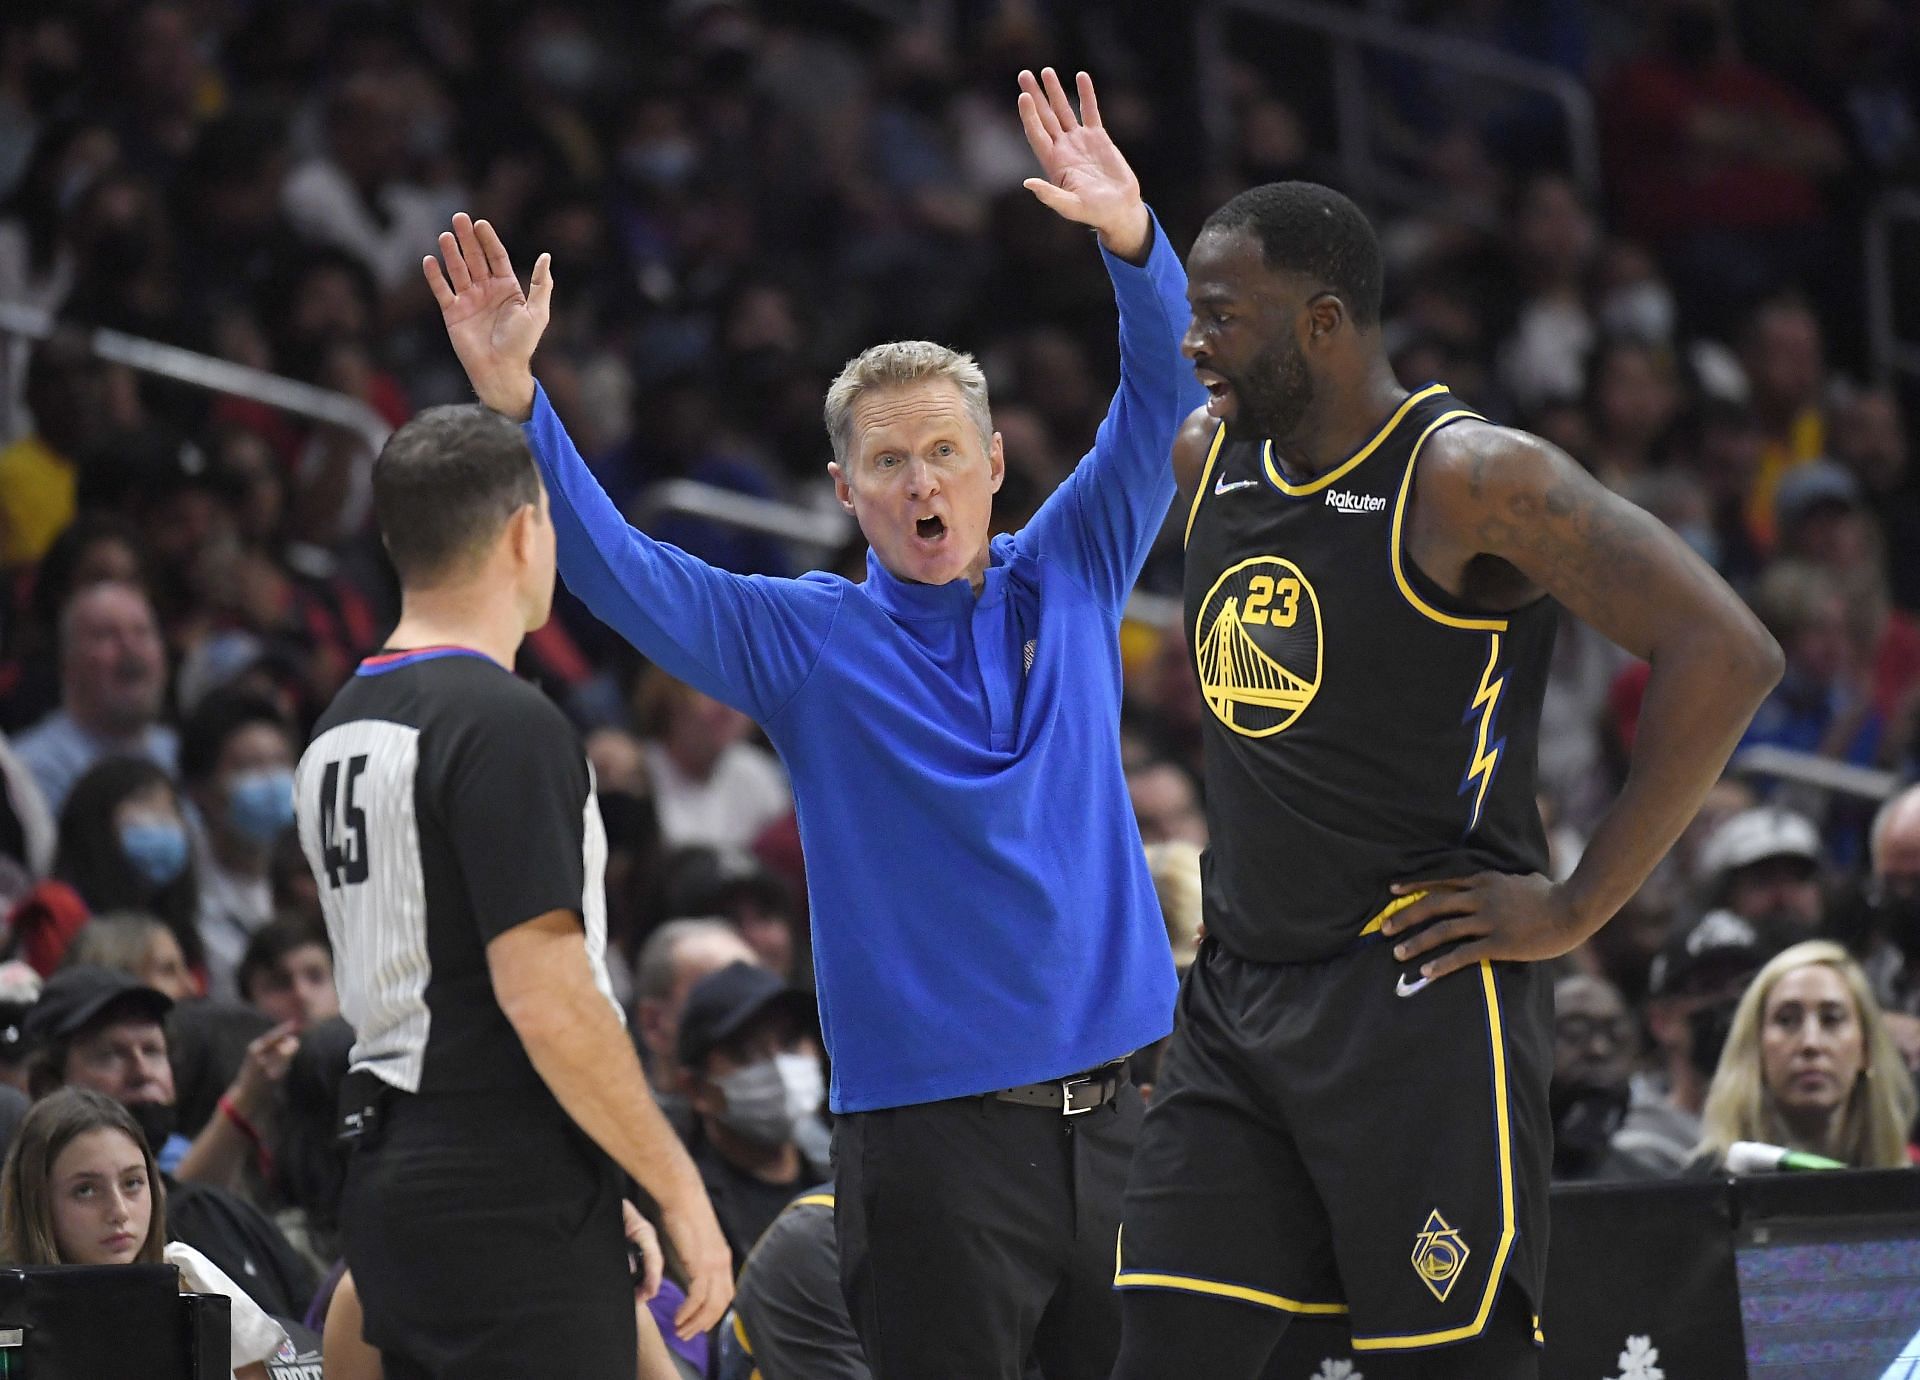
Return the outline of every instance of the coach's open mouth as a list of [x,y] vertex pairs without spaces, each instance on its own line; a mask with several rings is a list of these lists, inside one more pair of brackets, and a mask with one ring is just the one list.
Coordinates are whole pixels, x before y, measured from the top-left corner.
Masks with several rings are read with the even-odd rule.
[[946,526],[943,519],[937,516],[931,516],[916,520],[916,535],[925,540],[936,541],[943,537],[946,531]]

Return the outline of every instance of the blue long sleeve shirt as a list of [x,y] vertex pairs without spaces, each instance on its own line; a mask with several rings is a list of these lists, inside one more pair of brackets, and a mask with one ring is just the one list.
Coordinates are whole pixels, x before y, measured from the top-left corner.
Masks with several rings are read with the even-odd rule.
[[1179,423],[1204,397],[1178,347],[1187,319],[1184,270],[1157,225],[1144,268],[1105,256],[1119,306],[1121,381],[1092,449],[1020,533],[995,537],[978,597],[964,578],[938,587],[897,580],[870,554],[864,584],[821,572],[793,580],[723,573],[628,526],[588,471],[542,391],[525,429],[549,489],[562,577],[590,609],[668,672],[759,721],[788,768],[807,868],[820,1013],[833,1071],[830,1105],[841,1113],[940,1100],[1064,1076],[1123,1055],[1168,1033],[1176,987],[1168,945],[1125,787],[1118,746],[1122,681],[1117,634],[1126,598],[1175,494],[1169,454]]

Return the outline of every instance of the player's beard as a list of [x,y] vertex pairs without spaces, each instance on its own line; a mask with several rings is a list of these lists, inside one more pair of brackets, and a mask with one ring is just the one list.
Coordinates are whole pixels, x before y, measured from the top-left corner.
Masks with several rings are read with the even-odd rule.
[[1238,423],[1249,432],[1263,439],[1285,440],[1294,434],[1315,399],[1313,380],[1301,350],[1289,336],[1275,341],[1253,361],[1243,376],[1227,379],[1238,398]]

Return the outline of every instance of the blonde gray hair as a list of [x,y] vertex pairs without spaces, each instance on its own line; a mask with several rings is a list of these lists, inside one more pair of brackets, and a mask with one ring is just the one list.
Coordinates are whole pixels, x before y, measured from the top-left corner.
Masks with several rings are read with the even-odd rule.
[[990,445],[992,432],[987,383],[983,370],[971,355],[929,341],[895,341],[871,347],[847,362],[827,391],[823,415],[836,461],[846,464],[853,443],[853,412],[858,401],[866,392],[942,380],[955,384],[985,446]]
[[1907,1167],[1906,1133],[1916,1111],[1916,1091],[1862,968],[1840,945],[1823,939],[1797,943],[1776,956],[1759,971],[1741,998],[1703,1109],[1703,1149],[1721,1166],[1732,1143],[1743,1140],[1789,1145],[1787,1127],[1763,1075],[1760,1045],[1766,1005],[1774,987],[1790,973],[1815,965],[1833,968],[1849,990],[1863,1038],[1864,1069],[1851,1091],[1842,1115],[1837,1156],[1857,1169]]

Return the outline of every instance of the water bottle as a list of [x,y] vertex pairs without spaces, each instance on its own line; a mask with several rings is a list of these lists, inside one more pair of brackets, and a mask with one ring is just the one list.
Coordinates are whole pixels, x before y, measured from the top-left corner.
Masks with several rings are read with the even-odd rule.
[[25,1329],[20,1327],[0,1327],[0,1380],[19,1380],[27,1374],[24,1361],[25,1355]]

